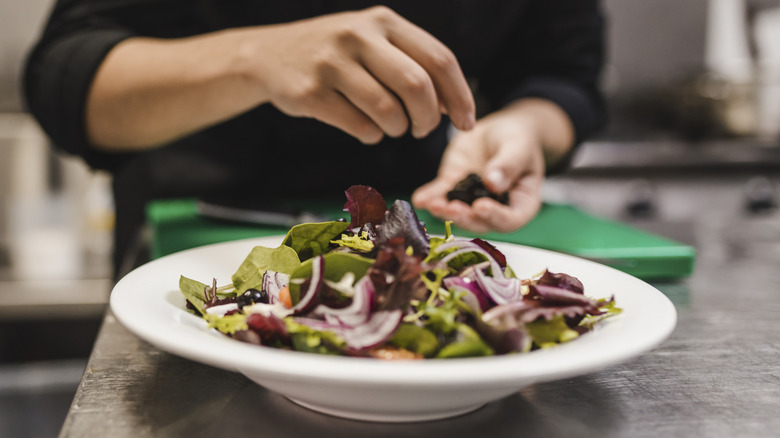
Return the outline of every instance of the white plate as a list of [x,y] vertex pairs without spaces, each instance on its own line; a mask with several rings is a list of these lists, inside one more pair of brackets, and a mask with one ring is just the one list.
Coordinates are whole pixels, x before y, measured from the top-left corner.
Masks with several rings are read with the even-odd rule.
[[655,347],[671,333],[676,323],[676,312],[672,303],[659,291],[641,280],[604,265],[554,252],[495,242],[519,277],[530,277],[546,268],[578,277],[584,285],[586,294],[595,298],[614,296],[623,313],[604,321],[593,331],[569,343],[547,350],[504,356],[439,360],[395,361],[327,356],[268,348],[239,342],[207,329],[204,320],[185,311],[185,301],[178,290],[179,275],[183,275],[209,284],[214,276],[220,286],[228,281],[254,245],[277,247],[282,240],[280,236],[230,242],[201,247],[166,256],[139,267],[118,282],[110,298],[111,309],[121,323],[140,338],[165,351],[213,366],[242,373],[259,384],[311,409],[337,416],[363,420],[396,422],[430,420],[462,414],[509,395],[530,384],[566,378],[591,372],[623,362]]

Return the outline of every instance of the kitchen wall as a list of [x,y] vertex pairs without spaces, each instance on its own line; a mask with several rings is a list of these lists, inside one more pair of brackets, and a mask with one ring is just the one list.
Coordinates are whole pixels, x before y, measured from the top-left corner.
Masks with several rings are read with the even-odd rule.
[[605,89],[611,100],[628,100],[637,94],[652,90],[674,78],[698,71],[702,67],[705,42],[707,0],[605,0],[604,4],[608,19],[608,61],[605,73]]

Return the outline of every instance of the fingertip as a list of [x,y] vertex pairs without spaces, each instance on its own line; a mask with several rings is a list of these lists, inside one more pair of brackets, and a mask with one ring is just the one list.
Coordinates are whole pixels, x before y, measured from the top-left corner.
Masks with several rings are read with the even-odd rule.
[[359,139],[363,144],[368,145],[375,145],[381,142],[385,134],[381,131],[377,132],[363,135]]
[[484,176],[484,180],[488,187],[490,189],[495,192],[503,192],[509,189],[509,184],[505,172],[498,168],[489,168],[486,172]]

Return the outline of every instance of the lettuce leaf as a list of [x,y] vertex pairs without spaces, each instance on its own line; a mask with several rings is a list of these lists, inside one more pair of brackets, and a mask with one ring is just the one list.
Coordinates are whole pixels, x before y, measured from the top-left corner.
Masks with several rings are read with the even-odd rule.
[[494,351],[479,335],[476,331],[466,324],[457,324],[456,329],[456,336],[454,341],[444,346],[435,357],[438,358],[473,357],[486,356],[490,356],[494,355]]
[[376,246],[381,247],[386,246],[390,241],[399,238],[403,238],[403,248],[411,247],[414,255],[424,258],[428,256],[430,250],[429,237],[422,222],[418,218],[413,208],[407,201],[401,200],[396,200],[386,214],[382,223],[377,226],[377,233]]
[[340,354],[346,346],[345,341],[333,332],[325,330],[317,330],[296,322],[289,318],[285,318],[285,322],[287,326],[287,331],[290,336],[293,347],[296,351],[310,352],[314,353],[336,355]]
[[233,275],[232,279],[237,295],[241,294],[248,289],[253,288],[261,289],[263,276],[266,270],[288,274],[292,273],[300,264],[298,254],[288,246],[282,245],[276,248],[268,248],[259,246],[255,247],[245,259],[243,263]]
[[294,226],[288,232],[283,241],[283,245],[292,248],[297,254],[301,262],[326,253],[330,250],[330,242],[338,237],[348,228],[349,224],[345,222],[335,221],[315,223],[307,223]]
[[207,285],[192,279],[190,279],[184,276],[180,276],[179,285],[180,290],[184,296],[198,311],[201,315],[205,314],[205,298],[204,291]]
[[246,315],[238,313],[222,316],[206,314],[202,315],[208,323],[210,328],[214,328],[223,333],[231,335],[240,330],[246,330],[249,328],[246,322]]
[[374,248],[374,244],[369,237],[367,231],[363,231],[358,234],[349,235],[347,234],[342,234],[340,239],[331,241],[330,243],[338,245],[341,247],[346,247],[360,253],[370,253]]
[[569,327],[563,315],[558,315],[549,320],[542,318],[526,324],[526,329],[530,335],[534,344],[540,348],[549,348],[555,346],[560,343],[567,342],[578,337],[579,333]]
[[372,187],[360,185],[353,185],[345,191],[347,200],[344,206],[344,211],[349,211],[351,218],[350,227],[353,228],[361,227],[366,224],[378,224],[383,221],[387,208],[386,202],[380,193]]
[[389,344],[411,351],[423,357],[433,357],[439,349],[439,342],[436,335],[432,331],[414,324],[406,323],[399,326],[394,334],[388,341]]

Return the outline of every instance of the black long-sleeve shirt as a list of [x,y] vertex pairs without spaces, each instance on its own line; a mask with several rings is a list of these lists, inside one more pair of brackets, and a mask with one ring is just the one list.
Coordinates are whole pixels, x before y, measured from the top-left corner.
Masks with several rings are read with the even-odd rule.
[[[409,191],[434,177],[446,140],[444,124],[426,139],[417,140],[408,135],[397,139],[386,138],[377,146],[366,146],[339,130],[311,119],[287,117],[270,105],[263,105],[235,118],[182,139],[163,148],[141,153],[106,153],[93,148],[86,137],[85,103],[94,75],[107,53],[118,43],[133,36],[172,38],[190,36],[227,28],[285,22],[340,11],[366,8],[376,3],[351,0],[298,0],[291,2],[267,2],[255,0],[58,0],[42,37],[29,56],[25,76],[25,96],[29,108],[57,147],[82,157],[91,166],[113,172],[118,221],[117,245],[121,251],[136,225],[143,221],[143,207],[147,200],[164,197],[273,192],[277,196],[308,196],[321,193],[337,194],[352,184],[370,184],[385,192]],[[571,118],[578,143],[603,124],[604,110],[597,84],[603,59],[603,20],[597,0],[429,0],[417,2],[399,0],[384,3],[400,14],[432,34],[452,50],[488,108],[495,109],[522,97],[541,97],[557,103]]]

